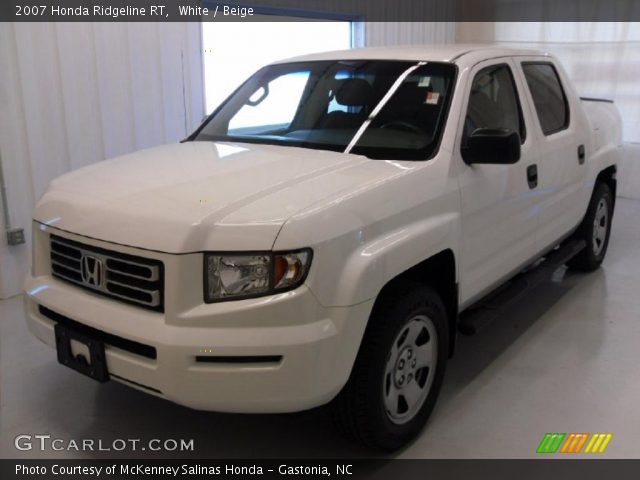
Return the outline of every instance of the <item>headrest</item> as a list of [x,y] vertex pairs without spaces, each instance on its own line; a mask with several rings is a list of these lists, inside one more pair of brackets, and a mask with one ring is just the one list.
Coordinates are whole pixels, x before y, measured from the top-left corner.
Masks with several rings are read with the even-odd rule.
[[357,78],[349,78],[349,79],[336,80],[335,94],[335,98],[338,103],[345,106],[361,106],[368,105],[371,103],[373,95],[373,89],[369,83],[366,80]]

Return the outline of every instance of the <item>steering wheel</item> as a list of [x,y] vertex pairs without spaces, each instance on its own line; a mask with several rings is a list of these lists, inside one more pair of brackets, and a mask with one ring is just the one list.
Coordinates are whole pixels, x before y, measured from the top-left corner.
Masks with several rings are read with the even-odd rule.
[[396,120],[397,121],[391,121],[384,124],[378,128],[385,129],[392,129],[394,128],[398,130],[406,131],[414,133],[421,135],[425,135],[424,131],[418,127],[408,122]]

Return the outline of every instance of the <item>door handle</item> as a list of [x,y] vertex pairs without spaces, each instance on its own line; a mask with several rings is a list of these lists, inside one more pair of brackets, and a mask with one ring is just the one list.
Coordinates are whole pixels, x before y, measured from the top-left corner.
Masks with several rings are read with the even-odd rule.
[[527,178],[528,184],[530,189],[536,188],[538,184],[538,171],[537,166],[538,165],[534,164],[527,167]]
[[584,144],[580,144],[582,145],[579,145],[577,151],[579,164],[581,165],[584,164],[586,155],[585,152],[585,148]]

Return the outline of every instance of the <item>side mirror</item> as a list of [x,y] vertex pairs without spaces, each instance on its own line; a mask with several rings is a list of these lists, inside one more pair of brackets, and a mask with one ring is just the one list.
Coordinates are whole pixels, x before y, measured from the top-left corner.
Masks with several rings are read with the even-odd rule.
[[467,146],[462,148],[461,153],[466,164],[514,164],[520,159],[521,147],[520,137],[518,133],[509,129],[493,129],[481,128],[475,130],[468,139]]

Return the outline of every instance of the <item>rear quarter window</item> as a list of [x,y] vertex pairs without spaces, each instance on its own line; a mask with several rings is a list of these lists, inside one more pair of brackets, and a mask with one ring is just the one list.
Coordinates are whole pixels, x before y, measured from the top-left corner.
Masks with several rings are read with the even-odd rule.
[[570,121],[570,115],[568,103],[566,96],[556,69],[551,63],[541,62],[526,62],[522,64],[523,71],[535,106],[536,111],[543,133],[547,136],[568,128]]

